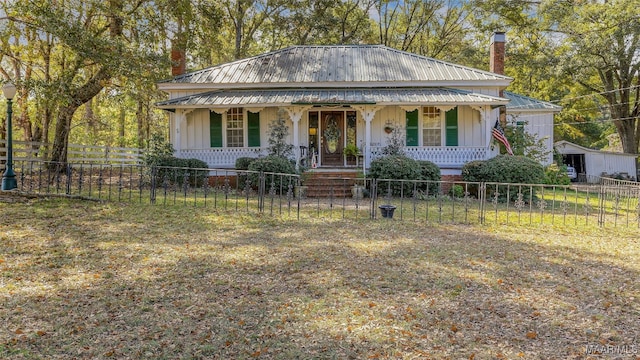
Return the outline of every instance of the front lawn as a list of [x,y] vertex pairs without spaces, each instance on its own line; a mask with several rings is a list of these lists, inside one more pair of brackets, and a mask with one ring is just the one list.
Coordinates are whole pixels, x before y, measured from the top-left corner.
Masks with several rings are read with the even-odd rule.
[[382,219],[349,220],[306,217],[299,221],[277,219],[265,214],[242,214],[209,208],[31,199],[3,202],[0,198],[0,359],[210,359],[404,358],[549,359],[585,358],[587,346],[620,345],[640,350],[640,282],[640,231],[636,228],[617,228],[544,226],[440,225]]

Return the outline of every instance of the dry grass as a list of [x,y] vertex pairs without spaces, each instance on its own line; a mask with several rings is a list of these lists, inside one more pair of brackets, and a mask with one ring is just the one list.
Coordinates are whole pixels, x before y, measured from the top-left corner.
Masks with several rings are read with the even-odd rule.
[[17,359],[210,359],[306,359],[429,358],[440,359],[549,359],[588,358],[584,347],[595,344],[635,346],[639,354],[625,354],[626,358],[640,355],[640,250],[638,229],[565,229],[561,227],[431,226],[383,219],[356,221],[305,219],[300,222],[182,207],[92,203],[78,201],[29,199],[25,202],[0,203],[0,358]]

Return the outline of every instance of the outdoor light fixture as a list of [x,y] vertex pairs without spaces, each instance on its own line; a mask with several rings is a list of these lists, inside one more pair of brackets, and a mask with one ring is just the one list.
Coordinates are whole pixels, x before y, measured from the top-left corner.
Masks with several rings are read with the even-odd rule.
[[16,94],[16,86],[10,82],[8,82],[3,86],[2,91],[4,96],[7,100],[7,133],[6,148],[7,152],[5,168],[5,172],[3,173],[1,189],[4,191],[12,190],[18,187],[15,174],[13,168],[13,158],[12,135],[12,100]]

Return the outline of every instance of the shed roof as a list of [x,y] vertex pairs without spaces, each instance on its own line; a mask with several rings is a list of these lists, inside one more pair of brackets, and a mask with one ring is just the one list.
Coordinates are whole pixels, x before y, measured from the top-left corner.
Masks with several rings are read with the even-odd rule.
[[[292,84],[315,83],[325,84],[338,83],[394,83],[439,82],[468,83],[488,81],[506,86],[512,79],[506,76],[446,62],[380,45],[341,45],[339,46],[294,46],[256,56],[219,65],[175,77],[159,84],[216,84],[223,85],[252,84],[268,84],[272,87],[277,84]],[[435,86],[447,86],[441,84]]]
[[636,154],[631,154],[619,152],[607,151],[600,150],[587,148],[577,144],[565,140],[561,140],[554,143],[554,147],[562,154],[585,153],[589,153],[596,154],[598,153],[603,154],[620,156],[637,158],[640,155]]
[[503,105],[507,103],[507,99],[455,89],[441,88],[405,88],[393,89],[287,89],[265,90],[221,90],[202,93],[168,100],[157,103],[157,106],[164,109],[213,107],[238,106],[258,106],[298,104],[320,105],[333,104],[381,104],[388,105],[411,104],[423,104],[458,105],[462,104],[475,105]]

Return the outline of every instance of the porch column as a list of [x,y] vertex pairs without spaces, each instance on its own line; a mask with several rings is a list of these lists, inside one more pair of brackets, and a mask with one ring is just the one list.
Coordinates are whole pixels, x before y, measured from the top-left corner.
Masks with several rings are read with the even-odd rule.
[[364,161],[364,165],[366,169],[370,166],[371,158],[371,123],[375,116],[375,114],[378,110],[382,109],[382,106],[364,105],[352,105],[352,107],[360,112],[365,122],[365,140]]
[[291,106],[287,107],[282,107],[287,112],[293,123],[293,145],[294,147],[295,165],[297,171],[299,168],[300,158],[299,123],[305,111],[311,107],[309,106]]
[[186,115],[185,110],[181,109],[177,109],[174,118],[174,129],[175,137],[173,140],[173,145],[176,152],[176,157],[180,157],[182,149],[181,140],[181,129],[183,121],[186,122]]

